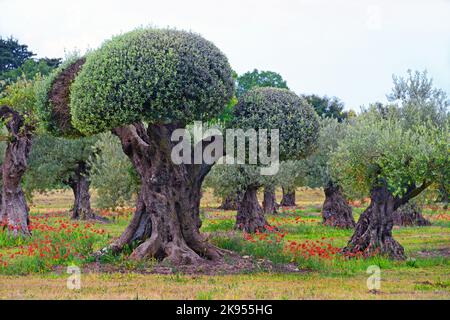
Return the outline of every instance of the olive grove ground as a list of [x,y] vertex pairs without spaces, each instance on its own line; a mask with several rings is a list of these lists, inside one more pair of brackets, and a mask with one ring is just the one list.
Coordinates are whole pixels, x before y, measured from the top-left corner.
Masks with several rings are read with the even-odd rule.
[[[88,263],[81,267],[81,290],[68,290],[66,267],[72,261],[60,260],[59,266],[38,272],[4,268],[0,274],[0,299],[7,299],[450,299],[450,212],[438,206],[429,206],[424,209],[424,215],[433,223],[429,227],[394,227],[394,236],[404,247],[409,260],[403,261],[393,261],[385,259],[356,259],[341,261],[333,253],[333,248],[344,247],[353,231],[321,226],[320,207],[323,201],[323,193],[320,189],[308,190],[298,189],[297,194],[297,208],[285,209],[277,215],[269,215],[268,220],[286,233],[277,245],[277,237],[259,235],[250,237],[232,229],[236,212],[213,209],[219,205],[218,199],[213,198],[209,190],[202,198],[202,209],[203,225],[201,231],[209,234],[211,241],[221,246],[238,252],[262,267],[233,274],[218,273],[207,275],[201,273],[187,274],[169,266],[165,269],[165,274],[155,272],[162,269],[154,261],[135,263],[122,256],[101,263],[104,267],[100,273]],[[70,207],[72,200],[70,192],[58,192],[47,195],[37,195],[31,209],[32,219],[50,212],[61,212],[61,217],[50,217],[53,226],[58,223],[66,224],[65,210]],[[112,212],[102,212],[114,222],[108,224],[80,222],[79,228],[92,230],[92,250],[120,234],[130,219],[130,214],[116,215]],[[321,260],[312,257],[296,259],[286,251],[285,244],[294,243],[310,245],[310,253],[332,256]],[[381,266],[381,288],[376,291],[369,291],[367,284],[367,267],[375,264]],[[0,259],[13,262],[8,255],[18,250],[19,245],[11,246],[0,237]],[[366,205],[354,203],[353,211],[356,221]],[[278,264],[290,264],[292,259],[297,269],[284,270],[277,268]],[[332,248],[327,251],[315,250],[314,243],[323,243]],[[277,190],[277,200],[281,200],[281,190]],[[264,260],[271,259],[273,264],[267,265]],[[262,201],[262,192],[258,196]]]

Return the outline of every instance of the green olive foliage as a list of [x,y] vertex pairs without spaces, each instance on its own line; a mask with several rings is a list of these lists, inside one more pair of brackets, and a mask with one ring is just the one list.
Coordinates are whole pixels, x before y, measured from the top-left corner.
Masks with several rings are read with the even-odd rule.
[[214,196],[222,199],[222,200],[230,196],[243,193],[250,184],[261,184],[261,177],[259,174],[259,170],[256,166],[244,165],[215,165],[205,179],[203,186],[205,188],[212,188]]
[[344,186],[345,191],[367,196],[369,189],[381,180],[386,181],[393,195],[401,196],[406,193],[409,188],[434,183],[441,184],[443,188],[449,188],[450,175],[449,138],[449,124],[450,120],[448,110],[450,103],[444,91],[433,87],[432,79],[428,78],[426,72],[411,72],[409,69],[407,78],[393,76],[394,84],[391,94],[387,96],[391,104],[383,105],[379,103],[373,104],[358,117],[352,121],[343,139],[339,141],[337,150],[331,154],[332,162],[332,171]]
[[[449,171],[444,169],[450,167],[449,156],[450,135],[448,123],[442,128],[434,127],[430,121],[420,125],[415,125],[410,128],[403,126],[401,120],[394,116],[384,117],[373,109],[359,116],[348,128],[347,134],[339,143],[337,150],[332,153],[331,162],[332,173],[343,186],[345,191],[356,196],[363,196],[368,195],[370,189],[382,180],[387,182],[389,190],[396,196],[403,196],[411,186],[417,186],[434,181],[442,174]],[[446,176],[447,182],[450,178]]]
[[229,196],[245,192],[248,186],[252,186],[274,188],[280,186],[289,191],[295,190],[297,187],[306,185],[305,178],[307,174],[305,163],[301,160],[297,161],[290,160],[281,162],[278,174],[265,176],[261,175],[258,167],[253,165],[215,165],[205,179],[203,187],[213,189],[214,196],[224,199]]
[[20,113],[25,120],[27,124],[32,125],[36,124],[36,107],[36,99],[35,92],[37,84],[39,83],[41,78],[40,75],[36,75],[34,79],[28,79],[25,77],[20,77],[14,82],[6,86],[6,88],[1,92],[0,97],[0,106],[5,105],[9,106],[12,109]]
[[184,124],[197,120],[208,120],[220,114],[232,97],[234,86],[232,71],[226,58],[215,45],[195,33],[165,29],[147,29],[135,30],[115,37],[104,43],[100,48],[86,55],[86,61],[71,88],[70,106],[73,125],[82,132],[88,134],[96,133],[138,121],[145,121],[149,123],[179,123]]
[[307,169],[306,165],[305,160],[288,160],[280,163],[280,168],[278,172],[274,177],[274,185],[282,187],[285,192],[293,192],[299,187],[306,185]]
[[314,110],[305,100],[294,93],[286,89],[272,88],[253,88],[241,97],[238,103],[233,110],[233,118],[230,123],[233,128],[239,128],[245,130],[253,128],[256,129],[279,129],[279,143],[280,161],[287,160],[301,159],[307,156],[315,149],[315,145],[318,137],[319,127],[318,117]]
[[97,190],[97,200],[96,205],[101,208],[115,208],[119,206],[132,205],[133,196],[137,194],[140,185],[138,176],[128,158],[124,153],[118,138],[110,133],[105,132],[99,135],[94,147],[98,151],[89,161],[89,165],[91,169],[91,185]]
[[52,136],[47,134],[43,134],[35,137],[28,161],[28,168],[24,177],[24,188],[29,198],[33,191],[43,192],[54,189],[67,187],[74,176],[78,166],[82,162],[87,163],[90,157],[94,155],[96,151],[94,147],[95,137],[82,138],[78,139],[68,139]]
[[406,77],[393,76],[394,85],[390,94],[387,96],[389,101],[397,106],[396,111],[404,126],[409,127],[430,121],[434,125],[440,127],[444,127],[448,121],[449,113],[450,100],[442,89],[433,87],[433,80],[429,78],[426,71],[421,72],[408,70]]
[[55,107],[50,98],[49,95],[53,85],[58,76],[74,63],[81,58],[79,54],[73,53],[66,57],[63,63],[51,73],[36,84],[35,94],[36,92],[36,114],[39,120],[39,123],[43,131],[50,133],[56,136],[73,136],[77,137],[81,135],[79,131],[74,128],[69,122],[67,125],[68,127],[63,130],[53,115]]
[[245,191],[248,186],[265,186],[269,187],[282,186],[289,190],[295,189],[299,185],[303,185],[305,173],[303,163],[295,159],[302,159],[313,152],[318,135],[319,127],[319,120],[314,110],[305,100],[288,90],[277,88],[253,88],[243,95],[233,110],[233,117],[229,124],[233,128],[239,128],[244,130],[253,129],[278,129],[280,138],[280,170],[275,176],[262,176],[257,165],[216,165],[207,178],[206,184],[215,188],[215,194],[223,198],[241,191]]
[[317,146],[317,150],[303,161],[303,166],[307,185],[314,188],[319,187],[323,187],[333,182],[333,179],[330,168],[330,162],[332,154],[337,148],[339,142],[344,138],[348,122],[339,122],[339,119],[325,117],[320,119],[320,131]]
[[[433,87],[433,80],[429,78],[426,71],[421,72],[408,70],[406,77],[393,76],[394,86],[391,92],[388,96],[389,101],[397,106],[396,112],[401,120],[404,127],[410,128],[413,126],[428,123],[444,131],[450,115],[449,112],[450,100],[442,89]],[[437,199],[441,201],[448,202],[448,196],[450,193],[450,181],[448,178],[450,174],[450,166],[442,167],[442,171],[438,174],[435,182],[428,190],[429,196],[434,197],[437,195]]]

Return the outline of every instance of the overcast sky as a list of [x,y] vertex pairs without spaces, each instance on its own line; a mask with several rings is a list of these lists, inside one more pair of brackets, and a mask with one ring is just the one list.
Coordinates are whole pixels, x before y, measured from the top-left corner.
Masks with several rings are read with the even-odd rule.
[[385,94],[389,92],[392,85],[392,74],[404,75],[407,69],[420,70],[426,69],[434,79],[436,85],[450,93],[450,0],[346,0],[282,0],[276,1],[254,0],[160,0],[156,1],[76,0],[67,1],[57,0],[0,0],[0,36],[13,35],[41,57],[63,57],[66,51],[77,49],[83,52],[88,48],[95,48],[112,35],[129,31],[139,26],[173,27],[197,32],[215,43],[228,57],[232,68],[240,74],[255,68],[279,72],[287,81],[289,87],[297,93],[315,93],[321,95],[336,96],[343,100],[347,107],[359,111],[359,106],[376,101],[386,102]]

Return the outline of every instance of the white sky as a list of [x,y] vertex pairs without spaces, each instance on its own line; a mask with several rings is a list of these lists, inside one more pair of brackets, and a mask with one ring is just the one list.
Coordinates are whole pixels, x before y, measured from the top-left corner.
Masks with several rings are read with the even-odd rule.
[[232,67],[240,74],[255,68],[279,72],[287,81],[289,87],[297,93],[314,93],[342,98],[348,109],[360,110],[358,106],[376,101],[383,102],[392,85],[392,74],[404,75],[407,69],[427,70],[434,79],[436,85],[450,93],[450,0],[341,0],[254,0],[159,0],[155,1],[77,0],[64,1],[60,0],[0,0],[0,35],[4,37],[12,35],[30,47],[38,56],[63,57],[65,51],[72,51],[76,48],[82,52],[89,48],[95,48],[112,35],[149,25],[164,27],[168,26],[197,32],[215,43],[228,57]]

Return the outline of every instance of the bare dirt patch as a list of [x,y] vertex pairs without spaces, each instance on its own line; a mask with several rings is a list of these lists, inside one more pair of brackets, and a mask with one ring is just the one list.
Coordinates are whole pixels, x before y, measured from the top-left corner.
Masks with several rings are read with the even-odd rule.
[[[172,265],[166,262],[160,262],[154,265],[146,266],[126,267],[122,264],[103,263],[98,261],[86,264],[82,267],[83,273],[129,273],[152,274],[168,274],[205,275],[221,275],[244,274],[260,272],[287,273],[305,273],[309,271],[298,269],[297,265],[293,263],[285,264],[276,264],[266,259],[258,259],[248,256],[241,256],[235,253],[227,253],[224,257],[223,261],[211,261],[205,260],[202,264],[184,265]],[[54,270],[58,275],[66,272],[66,266],[55,266]]]
[[426,250],[418,251],[416,254],[417,256],[425,258],[442,257],[450,258],[450,247],[446,248],[436,249],[430,250]]

